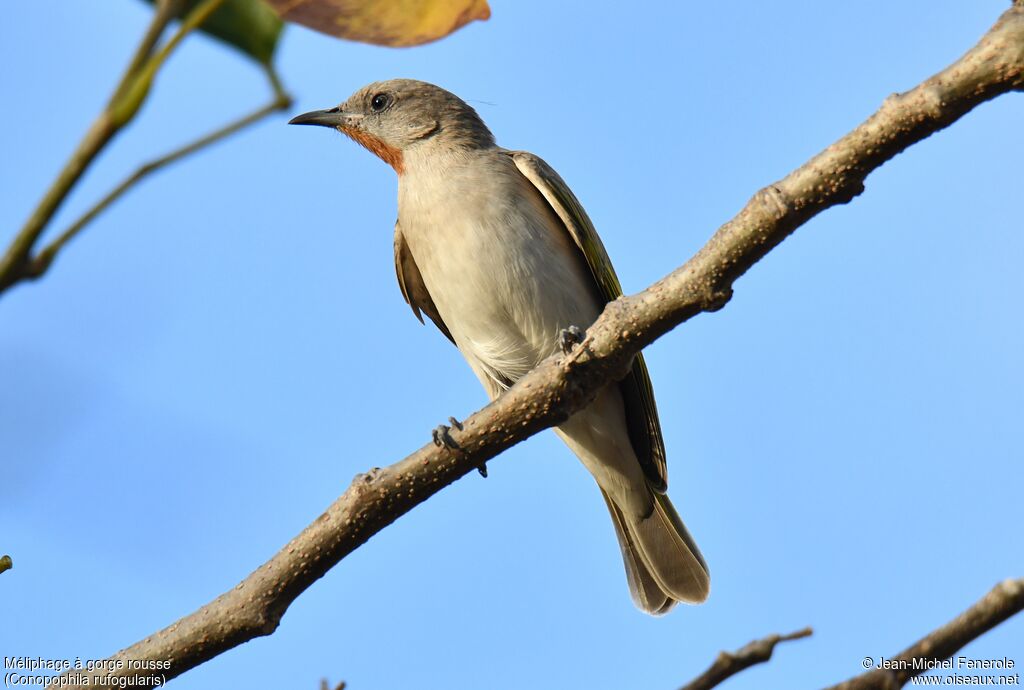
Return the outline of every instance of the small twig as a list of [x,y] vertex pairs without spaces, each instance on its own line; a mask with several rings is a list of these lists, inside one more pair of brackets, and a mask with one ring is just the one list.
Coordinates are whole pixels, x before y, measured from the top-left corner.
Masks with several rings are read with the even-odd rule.
[[[29,260],[33,247],[60,205],[99,152],[119,129],[114,125],[109,104],[98,116],[25,224],[0,259],[0,292],[20,280]],[[169,7],[172,3],[164,2],[155,11],[145,34],[119,83],[111,100],[117,97],[135,75],[143,62],[148,59],[157,40],[173,17]]]
[[0,559],[0,573],[4,572],[13,568],[13,562],[10,556],[5,554]]
[[132,79],[151,56],[154,48],[159,40],[168,24],[178,14],[185,0],[157,0],[154,12],[154,16],[144,35],[142,40],[133,55],[112,97],[111,102],[120,97],[129,85]]
[[272,100],[258,109],[188,144],[170,152],[141,166],[106,195],[34,257],[24,274],[24,278],[35,279],[46,273],[56,256],[84,227],[130,189],[152,173],[206,147],[211,145],[255,123],[276,111],[287,109],[293,101],[283,89],[279,79],[271,67],[266,67],[267,74],[274,93]]
[[203,22],[224,0],[209,0],[193,9],[174,35],[155,55],[151,55],[155,45],[180,5],[176,0],[168,0],[160,3],[154,13],[149,26],[107,105],[90,127],[80,143],[15,238],[0,258],[0,292],[27,277],[31,269],[31,254],[36,244],[60,206],[99,153],[110,141],[134,116],[145,97],[155,73],[186,34]]
[[753,641],[734,652],[720,652],[717,658],[705,672],[683,687],[679,690],[708,690],[715,687],[732,676],[754,665],[766,662],[771,659],[775,646],[782,642],[810,637],[813,633],[812,628],[808,627],[787,635],[774,634],[758,640]]
[[948,623],[927,635],[907,649],[888,660],[887,667],[874,669],[827,689],[832,690],[896,690],[903,687],[910,679],[928,671],[928,662],[939,661],[949,658],[967,644],[1024,609],[1024,578],[1006,580],[998,584],[980,600]]
[[126,83],[119,87],[107,108],[116,125],[120,127],[132,120],[149,93],[156,74],[185,37],[198,28],[223,4],[226,0],[204,0],[195,5],[181,21],[177,30],[160,49],[140,66],[136,74]]
[[[328,682],[326,678],[322,678],[320,684],[320,690],[331,690],[331,687]],[[340,681],[332,690],[345,690],[347,685],[345,681]]]
[[31,216],[0,259],[0,292],[22,279],[32,249],[48,223],[69,192],[99,152],[117,131],[108,113],[104,110],[92,125]]

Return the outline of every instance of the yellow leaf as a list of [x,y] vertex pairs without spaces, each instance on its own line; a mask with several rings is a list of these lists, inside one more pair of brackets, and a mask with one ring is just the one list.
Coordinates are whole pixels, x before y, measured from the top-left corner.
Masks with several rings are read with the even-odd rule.
[[491,14],[486,0],[268,0],[269,4],[285,19],[340,38],[387,46],[412,46],[436,40],[449,34],[473,20],[487,20]]

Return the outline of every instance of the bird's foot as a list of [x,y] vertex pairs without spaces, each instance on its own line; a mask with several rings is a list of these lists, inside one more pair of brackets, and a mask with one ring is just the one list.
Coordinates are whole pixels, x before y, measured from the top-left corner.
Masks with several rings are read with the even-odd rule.
[[584,338],[584,333],[577,325],[572,325],[567,328],[561,330],[558,337],[558,344],[559,348],[563,354],[569,354],[573,348],[583,342]]
[[[450,433],[451,427],[441,424],[432,431],[432,439],[434,444],[439,447],[446,447],[450,449],[456,450],[460,448],[457,442],[451,437]],[[456,427],[461,429],[461,424]]]
[[441,424],[432,431],[432,439],[435,445],[439,447],[447,447],[454,450],[460,448],[459,444],[451,437],[450,433],[451,427],[455,427],[458,431],[463,431],[463,425],[455,418],[450,416],[448,420],[452,426]]
[[[452,450],[461,450],[461,446],[453,439],[450,433],[452,426],[460,431],[464,428],[462,423],[454,417],[448,417],[451,426],[441,424],[432,431],[432,439],[435,445],[439,447],[446,447]],[[488,474],[486,463],[482,463],[476,468],[482,477],[487,478]]]

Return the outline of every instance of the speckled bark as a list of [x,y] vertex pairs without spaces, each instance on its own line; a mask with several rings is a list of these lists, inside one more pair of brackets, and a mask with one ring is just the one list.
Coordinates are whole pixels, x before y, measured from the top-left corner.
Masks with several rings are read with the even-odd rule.
[[867,121],[783,179],[759,191],[736,217],[722,226],[695,256],[679,269],[641,293],[612,302],[588,332],[585,343],[567,357],[549,358],[500,398],[465,420],[462,430],[451,430],[460,451],[428,445],[392,466],[359,476],[341,497],[281,551],[234,588],[192,614],[117,654],[121,658],[174,661],[165,677],[169,679],[251,638],[272,633],[289,604],[318,578],[373,535],[447,485],[519,441],[560,422],[592,400],[601,387],[625,375],[634,354],[660,336],[699,313],[721,308],[731,298],[733,282],[807,220],[830,206],[847,202],[863,191],[865,176],[893,156],[951,123],[981,103],[1024,85],[1024,8],[1019,3],[1005,13],[976,46],[953,65],[907,93],[892,95]]

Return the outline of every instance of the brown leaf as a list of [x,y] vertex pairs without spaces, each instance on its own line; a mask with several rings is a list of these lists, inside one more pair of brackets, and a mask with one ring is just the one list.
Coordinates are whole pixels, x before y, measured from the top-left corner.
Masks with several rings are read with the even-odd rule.
[[486,0],[266,0],[285,19],[340,38],[387,46],[409,46],[422,44],[442,38],[473,20],[487,20],[491,13]]

